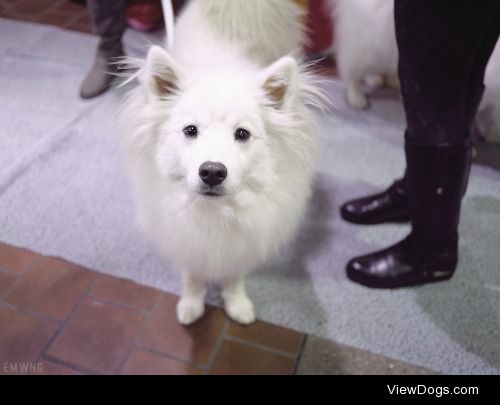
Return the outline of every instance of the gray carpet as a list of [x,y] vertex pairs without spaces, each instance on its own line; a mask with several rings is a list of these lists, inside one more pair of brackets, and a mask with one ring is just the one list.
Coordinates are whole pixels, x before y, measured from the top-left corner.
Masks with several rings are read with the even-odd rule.
[[[332,80],[327,85],[338,109],[322,118],[323,157],[318,164],[318,179],[309,215],[298,239],[284,255],[249,278],[249,293],[255,302],[259,318],[445,373],[499,374],[500,368],[500,173],[486,167],[474,166],[463,208],[461,250],[461,261],[456,276],[450,282],[399,291],[375,291],[350,283],[344,275],[344,265],[351,256],[387,245],[406,234],[408,227],[392,225],[365,227],[350,225],[340,220],[337,208],[344,200],[376,190],[386,185],[403,171],[402,135],[404,119],[400,103],[394,95],[382,92],[372,99],[372,108],[366,112],[351,111],[344,103],[340,85]],[[91,61],[96,40],[90,35],[68,32],[50,27],[0,19],[0,240],[51,255],[56,255],[101,271],[173,292],[178,292],[179,276],[166,265],[144,241],[134,224],[134,214],[114,114],[122,92],[114,91],[87,103],[78,99],[78,86]],[[129,33],[126,40],[130,53],[141,53],[146,40],[138,34]],[[213,290],[209,299],[217,303],[217,294]]]

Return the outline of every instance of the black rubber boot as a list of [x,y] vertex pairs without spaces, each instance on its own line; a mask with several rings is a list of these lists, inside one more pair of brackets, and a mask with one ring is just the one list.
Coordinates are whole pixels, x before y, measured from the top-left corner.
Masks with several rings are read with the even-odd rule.
[[340,211],[343,219],[354,224],[373,225],[388,222],[392,222],[401,223],[410,221],[409,207],[406,189],[406,179],[403,177],[392,184],[388,189],[383,192],[372,195],[347,202],[342,206]]
[[[354,200],[349,201],[342,206],[340,210],[343,219],[354,224],[371,225],[386,223],[404,223],[410,221],[410,214],[406,186],[406,175],[401,179],[395,181],[388,189],[383,192]],[[466,120],[472,128],[484,91],[484,86],[478,86],[467,90],[465,105]],[[467,188],[464,186],[464,195]]]
[[347,266],[347,275],[352,280],[369,287],[380,288],[393,288],[416,285],[449,279],[454,273],[458,258],[458,228],[461,202],[467,182],[471,161],[471,144],[470,139],[458,145],[422,146],[406,141],[408,202],[409,200],[412,228],[411,234],[398,244],[377,252],[352,259]]

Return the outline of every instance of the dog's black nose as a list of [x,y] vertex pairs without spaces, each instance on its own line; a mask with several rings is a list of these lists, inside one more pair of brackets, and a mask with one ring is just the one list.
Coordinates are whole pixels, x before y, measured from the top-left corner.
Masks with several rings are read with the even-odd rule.
[[221,163],[215,162],[205,162],[200,166],[199,171],[199,175],[203,182],[211,187],[219,185],[224,181],[227,176],[227,170],[225,166]]

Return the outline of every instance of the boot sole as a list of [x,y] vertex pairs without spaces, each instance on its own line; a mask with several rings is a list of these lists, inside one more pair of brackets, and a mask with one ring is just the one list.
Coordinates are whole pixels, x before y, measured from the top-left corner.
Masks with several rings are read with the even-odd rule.
[[411,221],[409,213],[403,213],[396,215],[383,217],[376,220],[364,220],[361,218],[351,217],[347,214],[341,211],[341,217],[346,221],[353,224],[362,225],[376,225],[386,223],[407,223]]
[[429,276],[423,275],[419,278],[405,280],[389,279],[378,279],[366,276],[362,273],[348,270],[347,271],[347,277],[352,281],[367,287],[383,289],[392,289],[404,287],[409,287],[422,285],[436,282],[445,281],[451,279],[454,273],[453,271],[446,274],[438,276]]

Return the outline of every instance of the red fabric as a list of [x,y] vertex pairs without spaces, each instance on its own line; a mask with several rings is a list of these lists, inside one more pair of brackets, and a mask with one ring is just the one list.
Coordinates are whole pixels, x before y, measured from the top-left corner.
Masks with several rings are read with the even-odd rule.
[[331,14],[328,10],[329,5],[325,3],[330,0],[309,0],[309,8],[307,20],[307,26],[310,34],[309,35],[310,43],[306,48],[306,54],[312,55],[320,53],[330,48],[333,42],[333,24],[330,16]]
[[142,0],[140,1],[131,1],[127,8],[127,20],[129,25],[133,28],[140,31],[150,31],[154,30],[160,26],[163,18],[162,13],[161,0]]

